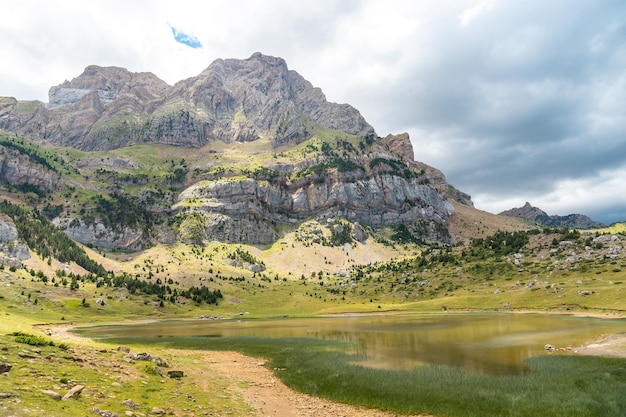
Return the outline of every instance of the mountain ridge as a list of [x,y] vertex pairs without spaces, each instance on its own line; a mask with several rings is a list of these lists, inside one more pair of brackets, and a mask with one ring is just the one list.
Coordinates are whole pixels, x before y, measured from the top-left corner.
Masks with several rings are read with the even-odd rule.
[[571,214],[563,216],[555,215],[549,215],[544,211],[539,208],[533,206],[527,201],[524,206],[519,208],[515,208],[503,211],[499,215],[518,218],[534,222],[541,226],[548,227],[554,227],[558,228],[563,227],[578,229],[583,229],[600,228],[607,227],[603,223],[595,221],[583,214]]
[[88,151],[113,149],[133,144],[149,142],[191,147],[201,147],[211,140],[230,142],[251,141],[270,136],[275,147],[292,142],[298,143],[311,137],[315,129],[324,128],[355,135],[375,134],[374,130],[353,106],[328,102],[320,89],[315,87],[296,72],[289,69],[283,59],[256,53],[247,59],[217,59],[198,75],[178,82],[171,87],[152,73],[134,73],[119,67],[88,66],[80,76],[50,88],[48,104],[32,100],[28,106],[7,98],[0,103],[0,128],[36,140],[42,140],[55,145],[69,146]]

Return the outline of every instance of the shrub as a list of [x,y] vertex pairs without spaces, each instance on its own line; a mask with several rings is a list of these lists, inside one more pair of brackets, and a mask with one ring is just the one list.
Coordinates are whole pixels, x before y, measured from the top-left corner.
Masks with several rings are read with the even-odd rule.
[[22,332],[15,332],[10,335],[15,336],[15,342],[20,343],[27,344],[33,346],[54,346],[54,342],[51,341],[41,336],[34,335]]

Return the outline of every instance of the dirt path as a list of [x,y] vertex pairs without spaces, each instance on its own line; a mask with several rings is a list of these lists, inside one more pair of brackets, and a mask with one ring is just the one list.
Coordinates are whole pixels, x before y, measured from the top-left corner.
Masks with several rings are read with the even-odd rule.
[[231,382],[229,389],[242,395],[248,405],[256,409],[259,416],[287,417],[358,417],[387,417],[396,416],[397,414],[336,403],[323,399],[296,392],[289,388],[273,375],[272,371],[265,367],[265,362],[233,352],[210,352],[204,358],[207,367],[224,376]]

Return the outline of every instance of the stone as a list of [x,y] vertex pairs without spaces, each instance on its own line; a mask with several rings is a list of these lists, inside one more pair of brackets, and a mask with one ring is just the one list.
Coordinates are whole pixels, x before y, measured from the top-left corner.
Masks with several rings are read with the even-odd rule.
[[122,352],[125,353],[130,353],[130,348],[126,346],[118,346],[117,350]]
[[102,417],[118,417],[118,414],[115,413],[107,410],[100,410],[99,408],[95,407],[93,409],[92,407],[92,411]]
[[547,344],[544,346],[544,350],[551,352],[554,352],[556,349],[553,345],[549,344]]
[[85,385],[76,385],[70,389],[62,398],[63,400],[74,399],[78,398],[83,390],[85,389]]
[[12,369],[12,365],[10,364],[4,363],[0,363],[0,374],[2,374],[8,372]]
[[248,266],[247,269],[251,271],[251,272],[258,273],[265,271],[266,268],[265,265],[256,263]]
[[127,400],[123,400],[122,403],[124,405],[130,409],[132,410],[136,409],[137,405],[136,404],[133,400],[129,399],[125,399]]
[[153,358],[152,356],[152,362],[154,362],[157,366],[161,367],[165,367],[165,368],[169,367],[169,363],[164,359],[158,356],[154,356]]
[[4,253],[8,259],[3,262],[0,255],[0,263],[6,264],[10,267],[11,266],[21,267],[21,261],[30,259],[30,254],[27,245],[18,240],[18,236],[17,229],[12,219],[4,214],[0,214],[0,253]]
[[151,409],[151,413],[154,414],[162,415],[166,414],[166,410],[161,407],[156,407],[156,406]]
[[150,353],[139,353],[134,355],[132,358],[137,361],[152,361],[153,359],[152,355],[148,354]]
[[110,227],[99,221],[87,224],[80,218],[69,216],[61,216],[53,219],[52,223],[72,239],[86,245],[119,250],[137,250],[145,248],[148,243],[144,238],[143,230],[126,227]]
[[59,393],[51,390],[42,390],[41,392],[46,395],[55,400],[60,400],[62,397]]
[[[224,242],[257,244],[273,242],[279,237],[272,224],[277,223],[290,224],[295,220],[301,220],[322,215],[345,217],[348,221],[373,226],[380,226],[423,221],[434,224],[444,223],[451,215],[451,206],[435,188],[414,177],[406,178],[395,172],[383,172],[373,175],[355,179],[338,174],[322,183],[312,181],[305,183],[299,182],[280,184],[257,181],[251,178],[234,179],[219,179],[195,183],[181,192],[174,208],[181,211],[189,200],[194,200],[193,216],[187,216],[185,211],[180,213],[179,239],[184,242],[198,244],[206,240],[216,240]],[[434,235],[428,239],[441,240],[447,238],[437,235],[437,227],[432,227],[427,230]],[[340,224],[331,223],[333,228],[342,228]],[[199,225],[203,235],[198,235]]]

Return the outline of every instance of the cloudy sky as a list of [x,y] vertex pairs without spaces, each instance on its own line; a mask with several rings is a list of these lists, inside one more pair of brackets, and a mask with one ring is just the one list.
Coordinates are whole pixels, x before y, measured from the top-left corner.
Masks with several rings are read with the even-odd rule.
[[325,92],[327,100],[356,106],[379,134],[409,132],[417,159],[442,170],[451,184],[472,195],[475,207],[495,213],[530,202],[551,214],[583,213],[606,223],[626,220],[626,0],[318,0],[304,1],[282,0],[171,1],[167,0],[21,1],[4,2],[0,16],[0,95],[47,101],[48,88],[79,75],[88,64],[121,66],[136,72],[151,71],[170,84],[199,73],[217,58],[247,58],[257,51],[286,59],[288,65]]

